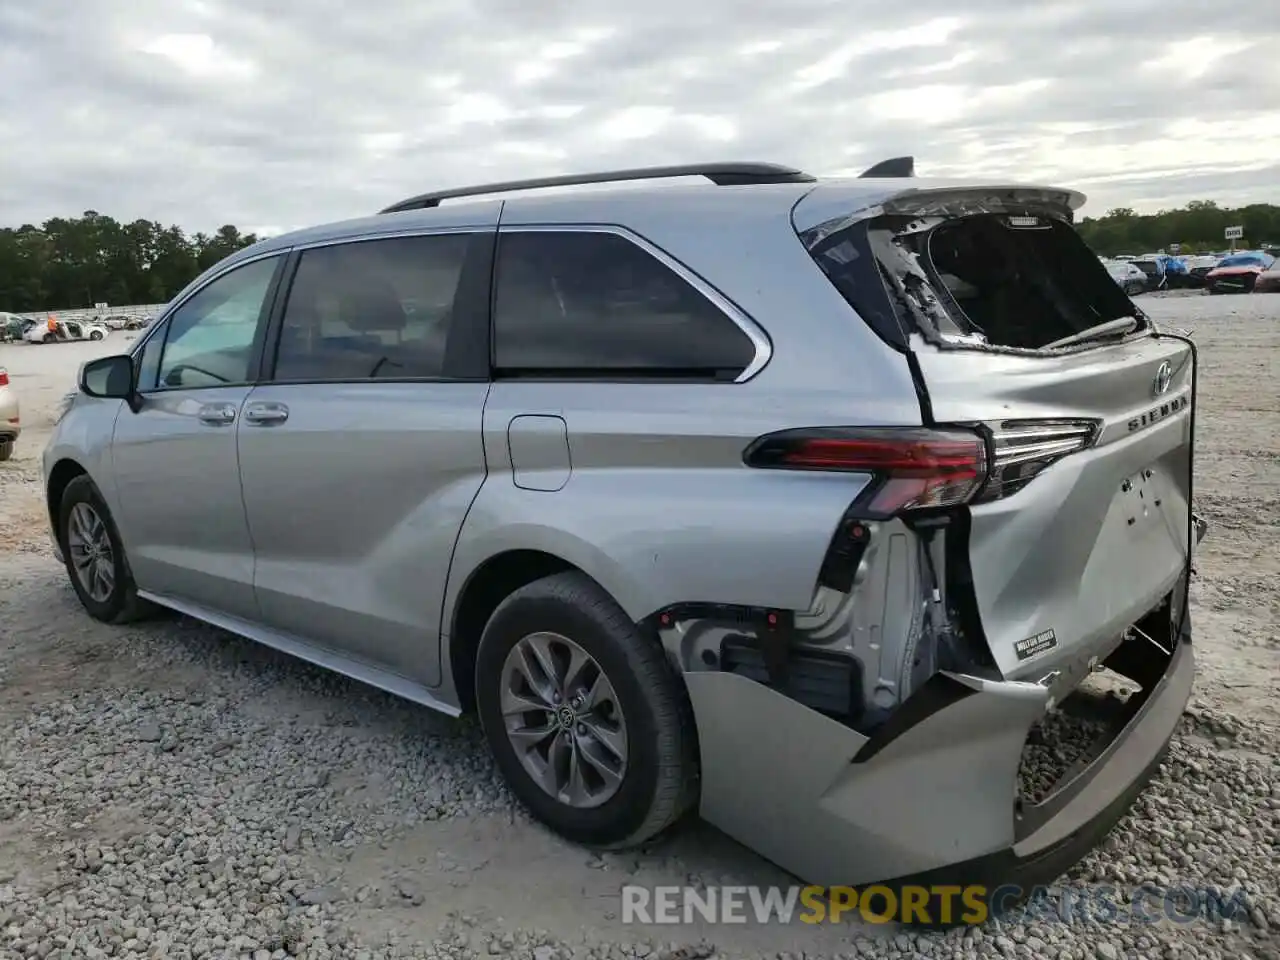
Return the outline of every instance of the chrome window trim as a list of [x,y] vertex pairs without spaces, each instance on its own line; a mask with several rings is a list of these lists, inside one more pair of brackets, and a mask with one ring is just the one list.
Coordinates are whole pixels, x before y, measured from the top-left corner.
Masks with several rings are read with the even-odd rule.
[[289,249],[300,252],[338,245],[384,240],[409,238],[423,236],[456,235],[470,235],[496,231],[496,225],[483,226],[479,225],[457,226],[433,225],[418,226],[386,231],[366,232],[338,237],[332,237],[294,245]]
[[586,224],[567,222],[561,223],[499,225],[498,233],[591,233],[615,235],[630,242],[657,260],[687,283],[719,310],[749,338],[755,351],[753,359],[732,382],[743,383],[755,377],[768,363],[772,356],[772,344],[765,330],[740,308],[717,289],[680,261],[673,257],[656,244],[628,228],[612,224]]
[[630,242],[657,260],[691,286],[714,306],[748,337],[754,348],[754,357],[732,383],[744,383],[755,377],[772,360],[772,343],[766,331],[751,317],[731,300],[687,266],[654,243],[631,229],[616,224],[589,224],[566,222],[562,223],[491,225],[419,225],[398,230],[374,231],[325,238],[278,248],[238,260],[213,274],[204,282],[161,312],[144,335],[136,341],[128,355],[136,358],[150,339],[162,329],[165,323],[193,297],[234,270],[268,258],[287,256],[292,253],[351,243],[420,236],[472,234],[496,231],[500,233],[593,233],[614,235]]

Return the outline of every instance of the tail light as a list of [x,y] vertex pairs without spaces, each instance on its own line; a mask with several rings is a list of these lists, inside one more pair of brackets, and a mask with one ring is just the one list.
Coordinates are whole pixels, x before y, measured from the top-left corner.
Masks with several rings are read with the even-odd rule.
[[1035,420],[1031,421],[1006,421],[993,431],[991,467],[987,481],[978,499],[986,501],[1009,496],[1021,489],[1043,470],[1064,457],[1090,447],[1096,439],[1099,423],[1093,420]]
[[749,466],[761,468],[828,471],[870,474],[873,478],[864,507],[869,516],[890,516],[906,511],[953,506],[967,502],[982,489],[987,479],[986,443],[979,434],[963,430],[942,430],[911,428],[814,428],[782,431],[760,437],[747,448],[743,461]]
[[9,377],[5,368],[0,368],[0,387],[7,386],[9,385]]
[[990,455],[987,442],[980,434],[962,429],[893,428],[819,428],[782,431],[757,438],[743,455],[748,467],[827,471],[870,474],[874,481],[858,504],[868,517],[886,517],[909,511],[996,500],[1016,493],[1047,467],[1069,455],[1091,447],[1097,438],[1099,422],[1083,420],[1007,421],[991,432]]

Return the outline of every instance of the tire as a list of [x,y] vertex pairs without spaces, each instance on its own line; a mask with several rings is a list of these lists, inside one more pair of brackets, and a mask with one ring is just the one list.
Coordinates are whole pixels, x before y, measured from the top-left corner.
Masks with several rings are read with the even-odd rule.
[[12,457],[15,447],[16,440],[0,440],[0,462],[7,461]]
[[[645,636],[603,589],[580,572],[567,572],[536,581],[514,592],[499,605],[485,627],[476,656],[476,701],[481,723],[497,764],[513,792],[537,819],[571,841],[598,848],[617,849],[640,844],[673,824],[693,805],[697,792],[698,769],[695,727],[686,690],[655,639]],[[611,687],[621,716],[626,759],[613,793],[594,805],[572,805],[544,788],[527,768],[508,733],[501,706],[502,686],[509,681],[514,648],[535,634],[554,635],[590,656]],[[600,753],[605,741],[569,733],[565,736]],[[526,713],[530,723],[555,720],[550,709]],[[588,729],[574,719],[566,729],[582,734]],[[598,716],[582,714],[589,724],[609,723]],[[583,769],[598,778],[597,769],[584,763]]]
[[[59,507],[58,536],[69,578],[83,606],[93,618],[106,623],[121,624],[144,618],[154,612],[154,607],[137,596],[136,587],[118,531],[98,489],[90,478],[82,475],[71,481],[66,487]],[[100,521],[110,550],[109,565],[113,583],[106,595],[95,597],[89,590],[77,569],[78,549],[74,557],[71,543],[73,518],[79,505],[84,505]]]
[[41,343],[48,344],[56,342],[57,338],[55,334],[50,333],[46,333],[42,338]]
[[89,336],[90,341],[100,341],[104,339],[104,334],[100,331],[92,331]]
[[1134,282],[1129,282],[1126,286],[1125,291],[1128,296],[1132,297],[1142,293],[1145,285]]

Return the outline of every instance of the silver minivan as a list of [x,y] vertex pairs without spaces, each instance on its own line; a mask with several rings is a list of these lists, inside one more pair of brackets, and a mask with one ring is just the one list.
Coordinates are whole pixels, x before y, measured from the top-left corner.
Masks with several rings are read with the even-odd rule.
[[[115,624],[167,607],[450,714],[477,712],[501,772],[532,813],[568,838],[602,848],[641,843],[692,810],[808,882],[830,885],[894,882],[1031,883],[1058,875],[1111,827],[1156,768],[1188,696],[1193,670],[1186,588],[1203,523],[1191,513],[1196,348],[1187,338],[1162,331],[1122,292],[1071,226],[1082,195],[1049,187],[915,179],[909,161],[887,161],[859,179],[827,180],[760,162],[643,169],[425,193],[370,217],[270,238],[226,259],[183,290],[127,354],[91,361],[44,455],[50,525],[76,591],[91,616]],[[1046,713],[1095,709],[1102,733],[1043,791],[1019,788],[1020,760]],[[1129,678],[1127,699],[1098,700],[1085,680],[1104,668]],[[616,190],[534,190],[627,180],[653,182]]]

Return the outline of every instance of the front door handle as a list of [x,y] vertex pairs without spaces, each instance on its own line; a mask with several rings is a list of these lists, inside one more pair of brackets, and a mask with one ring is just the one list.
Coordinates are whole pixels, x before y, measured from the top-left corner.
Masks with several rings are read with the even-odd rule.
[[214,426],[228,425],[235,421],[237,409],[235,405],[225,403],[203,404],[198,413],[198,419],[203,423]]
[[248,424],[265,426],[281,423],[287,420],[289,413],[288,409],[284,404],[272,402],[256,402],[248,405],[245,410],[245,420]]

